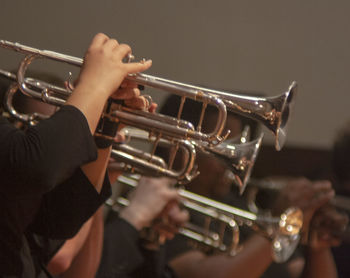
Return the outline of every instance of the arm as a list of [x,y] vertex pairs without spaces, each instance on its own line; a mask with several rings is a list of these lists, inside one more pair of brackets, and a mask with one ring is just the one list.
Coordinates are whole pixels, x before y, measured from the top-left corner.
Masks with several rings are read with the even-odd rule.
[[[271,249],[271,243],[263,237],[258,235],[254,235],[244,244],[243,248],[236,256],[232,257],[224,255],[216,255],[208,256],[199,251],[193,250],[185,253],[177,257],[170,262],[170,265],[181,278],[194,277],[216,277],[220,278],[233,277],[260,277],[262,274],[272,262]],[[252,267],[252,262],[254,262],[254,267]]]
[[348,218],[346,214],[338,212],[335,208],[329,205],[326,205],[319,209],[315,214],[311,222],[306,255],[305,267],[303,273],[303,277],[307,278],[320,277],[318,278],[328,277],[326,278],[338,277],[336,267],[331,250],[331,248],[340,245],[341,241],[341,236],[344,231],[344,227],[347,227],[348,222]]
[[[143,278],[149,273],[154,273],[151,265],[146,263],[149,259],[144,257],[143,251],[139,244],[139,231],[145,227],[149,227],[154,219],[160,215],[170,201],[175,201],[179,199],[177,191],[169,186],[172,182],[165,178],[142,178],[139,184],[129,197],[130,204],[120,212],[119,216],[107,223],[105,227],[105,232],[103,253],[100,267],[98,272],[97,277],[120,277],[123,275],[128,275],[143,268]],[[146,268],[144,264],[147,264]]]
[[[68,241],[59,252],[57,255],[50,264],[55,263],[55,259],[62,259],[60,263],[61,263],[60,273],[62,278],[77,277],[89,277],[94,278],[98,268],[100,261],[102,251],[103,231],[103,224],[102,207],[96,213],[92,219],[88,222],[92,222],[91,227],[88,232],[82,231],[82,234],[79,233],[74,239]],[[55,275],[51,270],[49,267],[50,272]]]
[[83,66],[79,76],[79,81],[77,86],[63,108],[49,119],[41,122],[35,127],[31,128],[25,133],[14,128],[3,118],[0,122],[0,147],[1,154],[0,167],[7,183],[8,190],[15,196],[19,194],[42,194],[50,191],[53,187],[62,182],[76,170],[81,165],[96,159],[96,150],[90,135],[94,133],[102,111],[108,97],[112,95],[119,98],[135,101],[140,100],[139,93],[136,89],[130,95],[130,90],[117,90],[127,74],[141,71],[149,68],[152,62],[138,63],[121,63],[124,56],[131,51],[128,45],[119,45],[118,42],[102,34],[97,34],[93,40],[86,54]]
[[86,240],[89,235],[94,216],[87,221],[82,227],[78,233],[73,239],[67,240],[64,244],[54,256],[50,261],[47,268],[52,275],[57,275],[62,273],[66,271],[70,266],[73,260],[80,250],[85,243]]

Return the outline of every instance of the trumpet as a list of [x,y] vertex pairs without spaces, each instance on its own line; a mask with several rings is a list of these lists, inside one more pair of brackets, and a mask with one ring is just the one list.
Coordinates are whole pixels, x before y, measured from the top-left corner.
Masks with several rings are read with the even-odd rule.
[[[172,126],[165,129],[163,121],[151,121],[145,119],[145,113],[141,112],[136,115],[131,111],[120,106],[112,115],[128,123],[136,121],[133,126],[144,128],[146,126],[152,129],[157,128],[161,128],[163,133],[165,133],[172,137],[179,136],[183,139],[193,139],[213,145],[220,143],[229,135],[220,136],[225,124],[226,116],[226,106],[232,111],[261,122],[274,133],[276,138],[275,143],[276,150],[280,150],[284,145],[286,138],[287,127],[295,99],[297,85],[294,81],[285,93],[279,96],[266,98],[249,97],[195,86],[140,73],[137,74],[130,75],[126,78],[133,81],[138,84],[167,91],[181,96],[181,103],[179,108],[177,122],[180,118],[186,98],[202,101],[203,107],[198,126],[195,132],[194,128],[177,126]],[[48,90],[38,92],[29,88],[25,81],[25,71],[32,61],[38,58],[46,58],[70,64],[76,66],[82,66],[83,60],[79,58],[46,50],[41,50],[27,46],[3,40],[0,40],[0,46],[6,48],[27,54],[26,58],[22,62],[18,71],[18,81],[23,92],[39,98],[43,98],[47,101],[51,101],[48,97],[52,92]],[[205,110],[208,104],[216,106],[218,110],[217,122],[213,132],[206,134],[201,133],[201,126],[204,116]]]
[[[193,124],[181,120],[181,111],[176,119],[163,115],[150,113],[146,111],[141,111],[130,109],[124,106],[115,104],[112,112],[104,115],[103,116],[127,125],[131,125],[154,133],[158,133],[168,137],[187,140],[192,139],[207,143],[212,146],[219,143],[225,139],[221,134],[226,122],[226,106],[220,98],[210,95],[204,94],[199,91],[189,90],[179,87],[171,89],[169,87],[169,92],[180,95],[185,99],[186,97],[202,102],[202,106],[201,119],[196,129],[194,128]],[[49,59],[69,64],[75,66],[81,67],[83,63],[83,59],[47,50],[41,50],[16,43],[0,40],[0,46],[26,54],[25,58],[20,63],[17,74],[17,80],[19,85],[19,89],[25,94],[48,103],[59,106],[63,105],[72,91],[65,88],[60,88],[56,90],[56,86],[40,88],[36,86],[32,87],[29,79],[25,77],[26,70],[34,60],[41,58]],[[201,133],[201,126],[207,105],[211,105],[216,107],[218,111],[217,121],[214,130],[209,133]],[[45,81],[40,83],[45,86]],[[131,79],[130,75],[127,79]]]
[[[222,99],[228,109],[245,117],[261,122],[266,127],[274,133],[275,137],[275,146],[276,150],[281,150],[285,143],[287,136],[287,131],[288,125],[294,105],[297,91],[297,83],[293,80],[287,91],[277,96],[264,98],[256,97],[243,96],[239,94],[235,94],[191,85],[165,79],[141,73],[136,74],[127,78],[139,84],[159,89],[168,89],[170,92],[172,88],[180,87],[190,91],[198,91],[208,95],[216,96]],[[181,108],[184,103],[184,97],[181,101]]]
[[[262,133],[258,138],[250,142],[239,144],[231,143],[231,140],[227,140],[219,145],[211,147],[203,146],[193,141],[191,141],[192,146],[211,155],[216,159],[218,159],[223,162],[230,172],[234,182],[238,186],[240,193],[243,193],[245,187],[249,180],[251,172],[255,163],[256,158],[260,149],[263,136]],[[126,161],[129,166],[122,169],[132,173],[135,169],[135,167],[138,168],[137,173],[140,173],[153,176],[164,175],[167,171],[158,170],[159,165],[153,168],[153,165],[143,164],[135,164],[137,158],[132,157]],[[140,140],[143,142],[152,140],[156,143],[162,143],[166,145],[169,141],[158,141],[149,137],[145,131],[131,128],[127,128],[123,130],[128,138],[133,139]],[[118,152],[116,150],[125,146],[122,144],[115,144],[112,151],[112,155],[118,160],[124,161],[126,157],[117,156]],[[169,157],[169,165],[173,165],[175,157],[172,148]],[[186,173],[186,175],[190,175],[191,179],[198,174],[195,170]],[[146,153],[147,157],[140,154],[139,158],[143,158],[142,161],[148,160],[151,158]],[[185,156],[185,161],[190,161],[194,162],[194,159],[189,159]],[[186,142],[182,142],[182,146],[186,146]],[[185,155],[192,153],[190,150]],[[159,158],[159,164],[163,160]],[[195,169],[193,166],[188,169]],[[151,154],[155,154],[153,150]],[[166,176],[171,177],[171,175],[167,175]],[[162,167],[163,170],[166,167]]]
[[[268,237],[272,240],[272,250],[275,262],[282,262],[288,259],[295,249],[299,241],[301,228],[303,221],[303,215],[300,209],[294,208],[289,208],[278,217],[267,217],[263,215],[256,214],[236,208],[190,192],[183,189],[178,189],[179,195],[183,198],[182,205],[191,212],[195,212],[201,214],[205,219],[203,228],[192,223],[188,223],[178,232],[191,240],[194,240],[200,244],[211,248],[216,251],[225,253],[229,255],[235,255],[239,250],[239,226],[245,225]],[[139,176],[120,176],[118,180],[120,183],[132,187],[137,186]],[[117,211],[122,206],[128,205],[127,199],[119,197],[116,201],[110,200],[106,203],[111,206],[116,206]],[[218,230],[211,230],[212,226],[211,223],[219,221]],[[232,233],[229,242],[225,242],[225,235],[228,231]]]
[[[153,147],[152,154],[138,149],[126,144],[114,144],[112,149],[111,156],[125,165],[120,170],[145,174],[146,172],[151,175],[155,176],[160,175],[176,179],[180,184],[191,181],[196,175],[196,173],[193,168],[196,156],[196,151],[194,145],[187,140],[172,139],[171,141],[160,138],[154,138],[144,133],[144,140],[152,143]],[[13,104],[13,97],[18,91],[18,85],[15,81],[9,87],[4,96],[4,108],[9,114],[9,116],[14,118],[29,125],[36,125],[40,120],[48,118],[48,116],[36,112],[27,114],[18,112]],[[180,148],[183,154],[183,168],[176,170],[172,168],[172,160],[167,163],[161,158],[154,155],[155,150],[158,145],[161,145],[169,147],[173,158]],[[49,84],[31,80],[27,82],[32,86],[43,87],[47,85],[54,86]],[[15,75],[9,72],[0,69],[0,74],[9,77],[11,80]]]

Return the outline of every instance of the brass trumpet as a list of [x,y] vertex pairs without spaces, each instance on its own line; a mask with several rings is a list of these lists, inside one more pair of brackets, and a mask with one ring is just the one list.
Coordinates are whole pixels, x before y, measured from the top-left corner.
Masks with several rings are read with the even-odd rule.
[[[185,225],[180,231],[181,234],[206,246],[209,246],[217,251],[223,252],[229,255],[233,255],[237,253],[239,249],[239,226],[245,225],[268,237],[272,240],[272,250],[275,262],[282,262],[288,259],[295,249],[299,241],[303,218],[301,210],[296,208],[289,208],[278,217],[268,217],[239,209],[190,192],[183,189],[179,189],[179,194],[183,199],[183,206],[189,210],[199,213],[205,218],[204,227],[199,227],[191,223]],[[134,176],[130,177],[124,176],[120,176],[118,180],[120,183],[132,187],[137,186],[139,176]],[[110,200],[106,203],[112,206],[116,206],[117,211],[120,206],[128,205],[127,199],[118,197],[116,201]],[[209,230],[212,228],[211,223],[218,220],[219,224],[218,231]],[[229,243],[224,241],[224,236],[227,231],[231,232]]]

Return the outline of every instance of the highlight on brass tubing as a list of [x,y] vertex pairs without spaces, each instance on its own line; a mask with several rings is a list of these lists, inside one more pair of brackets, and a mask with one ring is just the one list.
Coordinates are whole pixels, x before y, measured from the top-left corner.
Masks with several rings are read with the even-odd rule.
[[[239,226],[245,225],[251,228],[272,240],[272,254],[276,262],[284,262],[292,255],[300,239],[300,233],[303,222],[303,215],[301,210],[296,208],[289,208],[278,217],[268,216],[257,214],[218,202],[208,198],[188,191],[183,189],[179,189],[179,194],[183,199],[183,206],[190,211],[194,211],[202,214],[205,219],[205,227],[198,227],[191,223],[183,228],[187,231],[180,230],[181,234],[206,246],[210,246],[216,251],[223,252],[229,255],[235,255],[239,250]],[[124,184],[132,188],[136,187],[140,176],[134,175],[132,176],[119,176],[118,181],[122,184]],[[229,244],[225,244],[223,237],[226,228],[231,230],[232,236]],[[213,221],[221,221],[223,225],[219,225],[219,231],[211,229],[210,223]],[[109,205],[120,205],[118,198],[116,201],[112,200],[107,201]]]

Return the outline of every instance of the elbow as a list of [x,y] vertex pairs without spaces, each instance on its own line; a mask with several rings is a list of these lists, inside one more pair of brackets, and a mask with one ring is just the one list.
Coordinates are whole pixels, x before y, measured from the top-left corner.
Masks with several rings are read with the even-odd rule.
[[70,267],[72,263],[73,259],[70,255],[63,252],[64,253],[59,253],[55,255],[51,261],[49,262],[48,267],[49,272],[53,275],[59,275],[67,271]]

